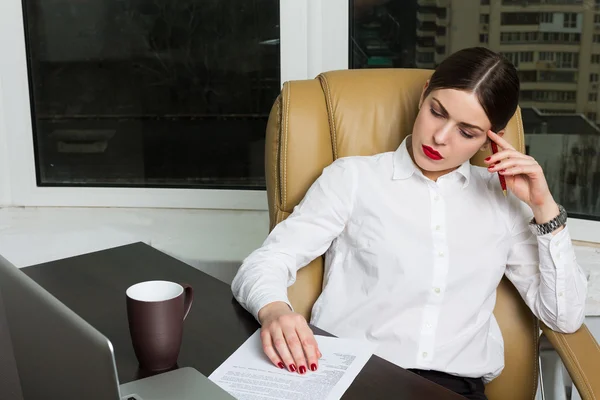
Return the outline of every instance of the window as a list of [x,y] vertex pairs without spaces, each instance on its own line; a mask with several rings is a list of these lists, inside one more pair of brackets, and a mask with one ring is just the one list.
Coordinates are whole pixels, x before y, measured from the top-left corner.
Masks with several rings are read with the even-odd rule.
[[503,44],[529,43],[533,43],[538,41],[539,36],[539,32],[502,32],[500,35],[500,42]]
[[[548,182],[556,199],[563,204],[571,215],[600,219],[600,157],[595,153],[600,147],[600,128],[585,118],[589,102],[598,102],[590,85],[600,83],[600,77],[594,83],[581,85],[581,79],[588,81],[589,73],[595,73],[600,60],[600,53],[589,41],[600,43],[600,32],[594,32],[595,27],[580,24],[584,23],[593,24],[593,17],[583,18],[569,9],[568,4],[576,4],[573,10],[582,8],[582,3],[570,3],[565,0],[497,0],[498,6],[520,6],[519,11],[500,13],[500,27],[496,30],[481,31],[481,24],[489,24],[489,11],[487,5],[480,8],[475,27],[470,16],[460,14],[452,15],[450,31],[437,25],[435,36],[436,46],[445,45],[445,55],[436,54],[433,48],[427,51],[414,45],[425,38],[435,35],[417,31],[416,4],[427,2],[377,1],[368,6],[363,2],[351,1],[353,14],[350,18],[351,47],[358,46],[363,49],[365,40],[377,41],[385,51],[365,51],[366,55],[361,58],[354,56],[361,51],[350,51],[349,68],[369,68],[368,58],[380,56],[390,60],[387,65],[394,68],[431,68],[463,45],[452,38],[475,36],[475,42],[485,47],[498,42],[503,55],[516,66],[521,82],[529,84],[521,92],[520,104],[525,115],[534,115],[544,109],[543,117],[524,118],[526,141],[530,153],[544,166]],[[548,132],[540,134],[540,121],[547,121]],[[584,75],[578,75],[581,63],[581,70],[586,71]],[[531,83],[535,83],[535,90],[529,90]],[[583,31],[590,32],[589,36],[581,35]],[[594,228],[600,230],[600,221]],[[507,26],[518,28],[515,32]]]
[[578,53],[574,52],[556,52],[556,62],[558,67],[565,68],[578,68]]
[[434,47],[435,45],[435,37],[421,37],[417,39],[417,46],[422,47]]
[[417,61],[423,63],[432,63],[434,60],[434,53],[432,52],[420,52],[422,53],[417,53]]
[[418,24],[417,29],[424,32],[435,32],[437,27],[436,23],[432,21],[425,21],[423,22],[418,22]]
[[[514,27],[483,31],[479,21],[491,12],[488,0],[473,14],[452,14],[451,31],[431,18],[419,25],[418,4],[436,4],[432,1],[372,1],[318,0],[313,8],[303,1],[252,0],[244,2],[190,0],[90,1],[72,0],[21,0],[27,18],[24,22],[20,7],[4,7],[0,15],[0,34],[5,38],[0,66],[2,127],[0,137],[1,160],[10,160],[10,170],[0,167],[0,184],[8,174],[10,192],[0,186],[0,201],[8,197],[16,205],[71,206],[247,208],[237,200],[238,194],[258,195],[252,209],[267,207],[264,191],[264,134],[268,114],[284,80],[313,78],[322,71],[349,68],[432,68],[467,42],[498,46],[511,58],[524,82],[536,82],[535,89],[546,94],[523,91],[522,110],[558,110],[579,122],[558,122],[552,134],[540,135],[532,121],[525,121],[526,141],[531,153],[550,167],[546,174],[556,199],[567,207],[571,217],[600,218],[600,183],[598,156],[590,158],[590,151],[600,148],[598,128],[581,119],[589,111],[586,96],[600,82],[588,83],[589,72],[600,72],[591,54],[599,52],[600,34],[593,25],[597,11],[583,6],[588,3],[575,0],[526,0],[498,0],[494,4],[519,6],[499,15],[499,22]],[[14,183],[24,176],[27,182],[27,191]],[[233,200],[224,202],[214,193],[223,193]],[[444,14],[438,6],[430,17]],[[574,94],[556,94],[556,87]],[[444,45],[444,54],[435,53]]]
[[280,90],[279,5],[278,0],[262,0],[236,5],[228,1],[205,3],[195,0],[118,1],[94,3],[66,0],[48,3],[41,0],[25,0],[28,59],[32,92],[37,179],[40,186],[84,186],[248,189],[264,189],[264,140],[268,114]]
[[518,71],[518,73],[519,78],[520,82],[536,82],[537,80],[537,72],[535,71],[523,71],[522,70]]
[[596,102],[597,100],[597,93],[591,92],[592,93],[588,93],[588,101],[592,102]]
[[552,82],[577,83],[577,77],[575,72],[567,71],[554,71],[550,70],[548,71],[539,71],[539,81],[544,82]]
[[519,65],[519,53],[517,52],[503,52],[502,55],[516,67],[520,66]]
[[520,52],[520,62],[533,62],[533,52],[529,51],[531,52]]
[[539,24],[540,20],[540,13],[536,12],[502,12],[501,15],[501,24],[506,26],[511,25],[535,25]]
[[528,97],[536,101],[543,102],[571,102],[575,101],[576,97],[576,91],[541,90],[531,91],[524,90],[523,95]]
[[540,14],[540,23],[553,23],[553,13],[545,12],[544,12]]
[[563,26],[566,28],[575,28],[577,25],[577,14],[575,13],[564,13],[563,16]]
[[597,73],[594,73],[590,74],[590,82],[598,82],[599,74]]
[[595,112],[588,112],[586,115],[586,117],[592,121],[596,122],[596,118],[597,116]]
[[600,22],[600,14],[595,14],[594,17],[594,22],[595,24],[599,24]]

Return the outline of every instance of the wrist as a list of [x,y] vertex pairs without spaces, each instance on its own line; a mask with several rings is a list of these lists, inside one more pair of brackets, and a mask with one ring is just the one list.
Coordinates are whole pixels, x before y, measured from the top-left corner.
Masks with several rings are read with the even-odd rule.
[[557,203],[553,199],[549,199],[549,200],[538,206],[529,206],[532,210],[534,218],[536,224],[543,224],[548,222],[555,218],[560,212]]
[[276,302],[269,303],[261,308],[258,312],[258,319],[261,325],[266,321],[272,318],[273,315],[280,315],[288,312],[292,312],[288,304],[282,301],[274,301]]

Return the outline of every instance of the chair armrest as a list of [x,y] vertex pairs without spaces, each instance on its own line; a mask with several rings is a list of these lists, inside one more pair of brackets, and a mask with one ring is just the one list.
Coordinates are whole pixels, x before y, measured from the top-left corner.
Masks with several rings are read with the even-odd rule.
[[584,324],[577,332],[570,334],[565,334],[553,331],[544,324],[540,322],[543,333],[548,339],[561,358],[572,380],[580,394],[583,400],[600,399],[600,347],[586,326]]

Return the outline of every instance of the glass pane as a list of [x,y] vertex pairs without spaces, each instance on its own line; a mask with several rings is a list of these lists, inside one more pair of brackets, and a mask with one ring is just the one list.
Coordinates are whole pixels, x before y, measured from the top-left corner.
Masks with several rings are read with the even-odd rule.
[[407,2],[384,0],[350,0],[351,50],[349,56],[349,68],[434,68],[447,56],[464,47],[483,46],[502,53],[517,67],[521,81],[521,105],[525,131],[526,149],[543,167],[554,197],[567,208],[571,216],[600,220],[600,103],[598,97],[600,82],[600,6],[590,8],[581,0],[540,0],[524,2],[520,0],[480,0],[474,10],[472,2],[461,0],[418,0]]
[[24,0],[29,62],[38,184],[42,186],[124,186],[264,189],[264,139],[268,114],[280,89],[279,0],[121,0],[113,1],[91,0]]

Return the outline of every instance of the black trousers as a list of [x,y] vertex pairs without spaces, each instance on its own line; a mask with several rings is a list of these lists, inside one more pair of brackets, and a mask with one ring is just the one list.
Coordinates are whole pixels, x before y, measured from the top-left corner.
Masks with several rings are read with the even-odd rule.
[[409,371],[416,373],[425,378],[442,386],[471,400],[488,400],[484,392],[485,388],[482,378],[470,378],[460,377],[437,371],[413,369],[409,369]]

